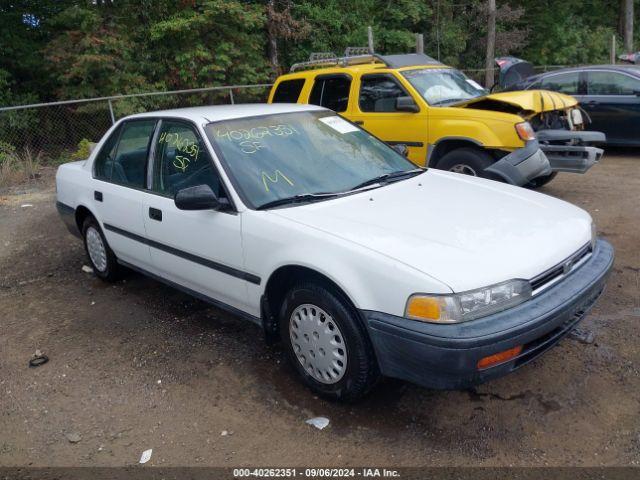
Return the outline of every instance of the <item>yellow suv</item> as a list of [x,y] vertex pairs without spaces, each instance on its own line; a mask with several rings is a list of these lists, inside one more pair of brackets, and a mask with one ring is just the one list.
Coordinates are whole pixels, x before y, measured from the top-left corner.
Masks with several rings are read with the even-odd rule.
[[290,73],[280,76],[272,87],[269,97],[269,103],[311,103],[331,109],[403,152],[416,164],[503,181],[517,185],[540,186],[551,180],[558,171],[584,173],[601,158],[602,150],[589,145],[604,140],[602,133],[585,131],[582,113],[573,97],[559,93],[537,90],[506,92],[492,94],[457,70],[442,64],[424,54],[379,55],[371,54],[336,57],[332,54],[312,54],[310,61],[292,65]]

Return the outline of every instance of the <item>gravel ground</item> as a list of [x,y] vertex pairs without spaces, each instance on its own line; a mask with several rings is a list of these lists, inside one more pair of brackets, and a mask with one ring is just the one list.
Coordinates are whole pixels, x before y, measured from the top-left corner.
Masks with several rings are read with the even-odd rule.
[[[68,234],[55,211],[51,171],[37,184],[0,196],[0,466],[119,466],[136,464],[143,450],[154,449],[149,465],[176,466],[281,466],[568,465],[637,465],[640,461],[640,352],[637,327],[640,316],[640,157],[629,151],[610,154],[585,176],[562,174],[542,191],[580,205],[594,216],[600,234],[615,245],[617,258],[608,289],[582,327],[593,332],[596,340],[588,345],[570,337],[531,364],[509,376],[463,393],[431,391],[397,381],[386,380],[364,401],[356,405],[336,405],[317,398],[297,382],[279,347],[266,347],[256,327],[154,281],[133,273],[115,285],[107,285],[81,269],[86,263],[80,241]],[[28,368],[28,361],[38,348],[51,360],[38,368]],[[305,424],[308,417],[327,416],[332,423],[322,431]]]

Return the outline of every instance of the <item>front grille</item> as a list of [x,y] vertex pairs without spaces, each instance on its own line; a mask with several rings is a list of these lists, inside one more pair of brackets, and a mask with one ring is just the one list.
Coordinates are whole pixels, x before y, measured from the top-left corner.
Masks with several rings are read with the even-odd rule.
[[535,294],[557,282],[561,278],[572,272],[584,260],[592,253],[592,249],[591,244],[587,244],[575,253],[557,265],[530,280],[531,287],[534,294]]

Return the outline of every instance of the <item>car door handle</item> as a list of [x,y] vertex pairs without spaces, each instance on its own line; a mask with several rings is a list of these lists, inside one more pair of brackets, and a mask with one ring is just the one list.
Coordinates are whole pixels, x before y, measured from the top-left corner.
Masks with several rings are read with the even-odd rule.
[[364,125],[364,121],[358,120],[357,119],[354,123],[358,125]]
[[157,221],[162,221],[162,211],[158,209],[150,207],[149,210],[149,218],[150,218]]
[[103,200],[103,196],[102,192],[98,191],[94,191],[94,199],[97,201],[102,202]]

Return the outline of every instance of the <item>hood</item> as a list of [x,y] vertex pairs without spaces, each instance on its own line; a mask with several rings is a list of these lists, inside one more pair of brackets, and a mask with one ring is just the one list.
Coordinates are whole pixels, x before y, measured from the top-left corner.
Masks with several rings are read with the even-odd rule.
[[577,100],[571,96],[556,92],[541,90],[522,90],[524,91],[503,92],[486,95],[455,104],[454,107],[469,108],[476,108],[490,110],[499,110],[504,111],[503,106],[511,107],[511,113],[518,113],[523,112],[529,115],[556,110],[563,110],[577,105]]
[[446,284],[455,292],[465,291],[516,278],[530,279],[561,262],[591,240],[591,216],[580,208],[546,195],[492,181],[431,169],[419,176],[383,187],[336,199],[301,206],[271,210],[273,214],[354,243],[416,269]]

